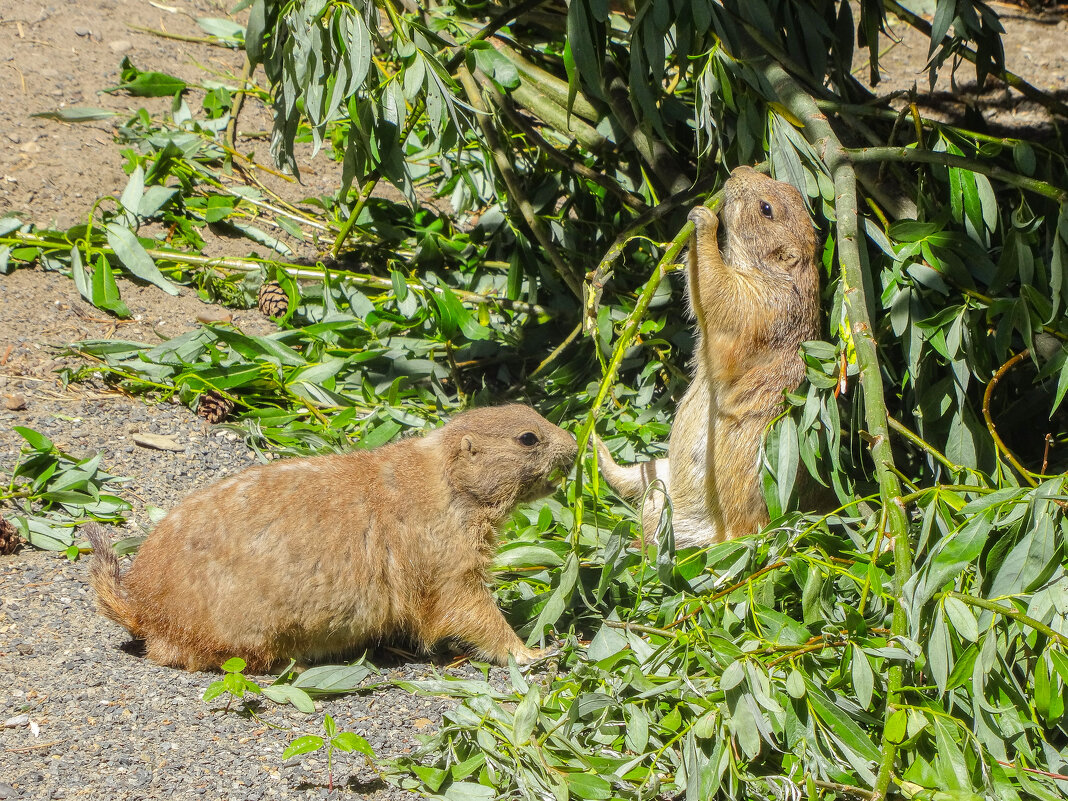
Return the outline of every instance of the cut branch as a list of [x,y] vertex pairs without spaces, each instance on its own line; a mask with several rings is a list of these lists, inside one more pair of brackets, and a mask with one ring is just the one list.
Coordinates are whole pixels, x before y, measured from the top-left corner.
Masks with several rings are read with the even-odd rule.
[[904,162],[938,164],[948,167],[955,167],[982,174],[1012,186],[1039,194],[1061,203],[1068,202],[1068,191],[1045,182],[1023,176],[985,162],[949,153],[924,150],[907,147],[871,147],[843,150],[854,163],[898,161]]
[[[891,628],[894,636],[905,636],[907,629],[906,613],[902,599],[903,586],[911,574],[912,556],[904,508],[900,502],[901,489],[893,459],[880,365],[871,322],[870,278],[865,269],[865,259],[861,249],[856,175],[849,151],[844,148],[813,99],[775,62],[766,65],[763,71],[782,103],[804,124],[803,134],[822,155],[834,183],[840,275],[860,373],[866,427],[872,436],[870,447],[886,521],[885,533],[895,545],[894,608]],[[883,755],[872,798],[884,799],[890,787],[898,746],[887,734],[887,724],[900,697],[904,681],[903,667],[896,664],[889,668],[883,733],[881,747]]]

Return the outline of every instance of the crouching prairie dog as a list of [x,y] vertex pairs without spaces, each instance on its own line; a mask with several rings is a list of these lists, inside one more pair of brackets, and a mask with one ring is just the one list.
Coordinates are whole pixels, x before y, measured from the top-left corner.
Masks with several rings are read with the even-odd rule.
[[397,636],[408,637],[425,649],[442,639],[455,638],[473,646],[481,657],[506,665],[510,654],[520,663],[531,662],[541,653],[527,648],[505,621],[487,585],[489,566],[495,552],[499,529],[519,503],[545,496],[576,458],[576,439],[526,406],[513,405],[467,411],[433,432],[372,450],[285,460],[250,468],[188,496],[153,529],[125,575],[100,526],[86,531],[95,551],[89,572],[100,612],[146,642],[147,657],[160,664],[193,670],[214,669],[231,657],[242,657],[254,673],[294,660],[302,664]]
[[[802,196],[793,186],[769,178],[748,167],[738,167],[726,182],[720,216],[702,205],[689,212],[695,228],[688,255],[687,293],[690,310],[697,323],[693,381],[679,404],[671,431],[667,458],[624,467],[615,464],[604,445],[599,444],[599,462],[606,481],[624,497],[637,502],[656,479],[662,481],[671,503],[675,542],[678,547],[708,544],[756,532],[769,521],[760,486],[760,451],[764,429],[782,409],[783,391],[796,388],[804,376],[799,343],[817,337],[819,288],[815,233]],[[643,509],[644,532],[654,532],[665,503],[662,492],[650,492]]]

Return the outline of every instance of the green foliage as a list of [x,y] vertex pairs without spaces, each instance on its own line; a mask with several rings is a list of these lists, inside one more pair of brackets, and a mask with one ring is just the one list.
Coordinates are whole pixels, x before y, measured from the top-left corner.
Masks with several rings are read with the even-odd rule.
[[203,695],[203,701],[208,702],[224,694],[228,695],[226,708],[230,709],[230,704],[235,700],[241,701],[247,693],[254,694],[259,694],[263,691],[256,682],[247,678],[242,672],[247,663],[239,657],[234,657],[220,666],[224,674],[222,679],[212,682],[205,691]]
[[[418,754],[390,763],[395,781],[442,797],[491,787],[491,797],[766,797],[789,788],[811,798],[837,784],[842,792],[863,793],[875,781],[888,667],[902,665],[915,680],[887,724],[901,751],[901,787],[910,795],[939,788],[991,798],[1061,797],[1055,782],[1023,768],[1042,764],[1064,733],[1065,676],[1057,672],[1068,646],[1067,583],[1064,568],[1065,519],[1056,502],[1065,495],[1065,480],[1060,478],[1033,490],[983,491],[967,488],[931,490],[915,501],[923,520],[946,521],[954,527],[937,538],[920,537],[915,574],[905,591],[912,631],[895,638],[884,623],[894,602],[891,557],[880,544],[878,515],[782,516],[761,540],[738,540],[698,551],[644,553],[629,546],[630,526],[586,528],[580,537],[573,586],[555,626],[590,640],[585,647],[569,639],[556,670],[525,676],[512,669],[510,687],[447,678],[401,684],[412,691],[450,695],[463,701]],[[548,605],[574,545],[554,536],[546,539],[532,519],[500,553],[509,571],[499,594],[511,602],[515,620],[533,620]],[[552,503],[522,518],[551,517],[561,511]]]
[[[332,665],[315,667],[299,673],[292,672],[292,666],[282,671],[270,685],[263,687],[243,674],[247,662],[235,656],[219,667],[224,673],[223,678],[210,683],[202,697],[206,703],[224,694],[228,695],[225,709],[229,710],[234,700],[244,703],[246,694],[261,695],[278,704],[289,703],[304,714],[313,714],[315,710],[313,697],[352,692],[358,689],[367,677],[374,674],[374,669],[360,661],[345,665]],[[246,711],[253,713],[252,709],[245,704]]]
[[[123,513],[131,508],[129,503],[113,493],[115,485],[129,480],[111,475],[101,469],[102,453],[78,458],[62,451],[46,436],[30,428],[15,425],[12,429],[26,441],[12,470],[6,487],[0,488],[0,508],[11,506],[15,511],[5,515],[17,528],[22,536],[29,544],[42,549],[63,551],[73,560],[81,552],[73,533],[77,525],[92,520],[116,524],[126,522]],[[132,548],[134,540],[119,542],[120,549]]]

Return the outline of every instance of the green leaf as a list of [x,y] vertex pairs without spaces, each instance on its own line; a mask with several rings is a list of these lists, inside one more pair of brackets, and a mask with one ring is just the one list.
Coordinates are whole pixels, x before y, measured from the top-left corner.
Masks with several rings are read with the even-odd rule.
[[315,705],[308,693],[297,687],[284,684],[273,684],[263,688],[263,695],[275,702],[281,704],[290,703],[297,709],[306,714],[315,714]]
[[494,801],[496,794],[492,787],[472,782],[455,781],[444,790],[443,797],[449,801]]
[[938,608],[933,621],[927,643],[928,664],[933,678],[940,694],[945,693],[951,668],[953,663],[953,654],[948,630],[943,617],[942,609]]
[[314,735],[307,735],[296,738],[284,750],[282,756],[283,761],[290,759],[291,757],[316,751],[323,747],[325,741],[322,737]]
[[947,597],[942,601],[945,611],[957,634],[963,639],[969,642],[977,642],[979,635],[978,626],[975,616],[967,604],[953,597]]
[[863,709],[870,708],[874,684],[874,673],[864,651],[855,644],[852,649],[851,676],[858,704]]
[[373,750],[366,739],[352,732],[342,732],[333,737],[331,741],[334,747],[347,752],[357,751],[364,754],[370,759],[374,759],[375,755]]
[[803,676],[800,671],[793,669],[789,674],[785,684],[788,694],[795,699],[799,699],[804,697],[806,690]]
[[199,26],[208,34],[224,40],[230,40],[236,42],[244,41],[245,27],[229,19],[209,17],[201,17],[196,20]]
[[153,97],[172,96],[186,89],[187,83],[179,78],[160,72],[138,70],[128,58],[124,58],[121,65],[121,74],[122,80],[120,84],[103,90],[108,93],[113,93],[124,91],[135,97]]
[[340,694],[355,691],[369,675],[373,675],[374,671],[366,665],[361,663],[357,663],[350,665],[329,665],[312,667],[299,674],[290,685],[301,689],[311,695]]
[[120,318],[129,318],[131,314],[127,306],[121,301],[119,291],[114,279],[112,268],[106,258],[99,256],[92,275],[92,302],[94,306],[110,311]]
[[513,742],[518,745],[522,745],[528,741],[537,722],[540,709],[540,692],[535,684],[525,695],[516,709],[512,725],[513,737]]
[[575,553],[570,553],[560,576],[560,581],[539,614],[527,643],[531,645],[539,640],[546,628],[554,625],[563,612],[577,582],[579,570],[579,562]]
[[54,447],[53,442],[46,436],[30,428],[21,426],[12,426],[12,430],[21,436],[35,450],[44,453],[50,452]]
[[247,666],[245,660],[239,657],[234,657],[224,662],[220,667],[224,672],[233,673],[242,673]]
[[738,685],[745,677],[744,663],[740,660],[736,660],[731,663],[723,672],[720,679],[720,688],[725,691],[732,689]]
[[218,681],[212,682],[206,689],[202,697],[205,702],[210,701],[224,693],[226,690],[225,683],[219,679]]
[[117,116],[119,112],[101,108],[82,106],[68,106],[63,108],[52,111],[33,113],[28,116],[39,118],[51,119],[63,122],[72,123],[95,121]]
[[177,295],[179,290],[161,274],[155,263],[133,233],[126,227],[113,223],[106,223],[107,241],[126,270],[138,277],[158,287],[171,295]]
[[607,799],[612,797],[612,784],[600,776],[589,773],[567,773],[564,778],[572,794],[579,799]]
[[902,709],[898,709],[892,713],[887,722],[884,732],[887,741],[898,745],[905,741],[908,716],[906,711]]

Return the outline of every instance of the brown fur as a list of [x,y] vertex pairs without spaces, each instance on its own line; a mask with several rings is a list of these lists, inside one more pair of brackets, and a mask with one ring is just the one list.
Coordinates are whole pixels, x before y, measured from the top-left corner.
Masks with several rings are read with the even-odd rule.
[[304,663],[398,635],[407,635],[426,648],[447,637],[471,643],[483,657],[505,665],[510,654],[523,664],[539,654],[525,647],[500,613],[486,583],[500,528],[518,504],[552,492],[551,476],[569,467],[576,457],[575,438],[523,405],[471,410],[424,437],[407,439],[375,450],[280,461],[250,468],[187,497],[151,532],[125,576],[100,527],[87,531],[95,551],[89,574],[102,613],[146,641],[148,658],[159,663],[194,670],[215,668],[231,657],[243,657],[251,671],[263,671],[291,659]]
[[[655,479],[662,481],[670,499],[676,546],[703,545],[756,532],[769,522],[759,483],[759,455],[764,429],[782,409],[782,392],[796,388],[804,376],[804,365],[798,353],[800,342],[817,337],[819,296],[815,233],[803,200],[796,188],[765,176],[746,166],[732,171],[719,219],[708,207],[695,207],[688,216],[696,225],[688,256],[687,291],[690,309],[698,324],[693,380],[677,409],[666,458],[627,467],[616,465],[602,444],[598,452],[605,480],[622,495],[636,501],[642,497]],[[644,531],[654,531],[665,503],[661,493],[652,492],[643,508]],[[721,223],[725,233],[725,248],[722,254],[717,240]]]

